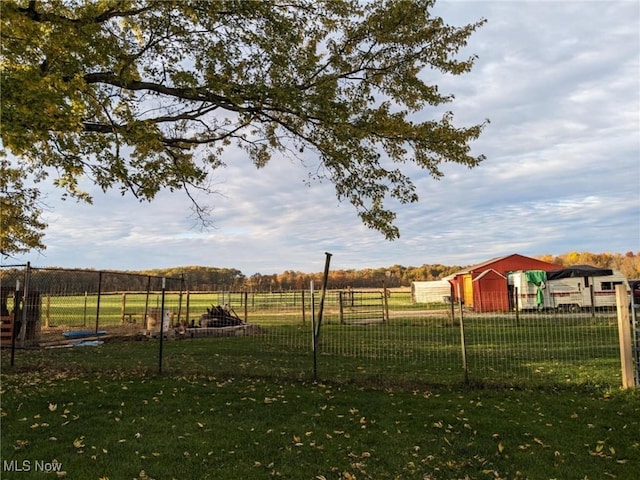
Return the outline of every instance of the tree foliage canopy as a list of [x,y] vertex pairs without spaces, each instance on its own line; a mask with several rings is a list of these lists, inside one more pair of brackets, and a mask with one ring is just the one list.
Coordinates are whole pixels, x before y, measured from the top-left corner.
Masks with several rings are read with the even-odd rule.
[[[236,1],[72,0],[2,1],[2,51],[1,72],[2,144],[14,160],[9,166],[26,180],[54,172],[54,184],[64,189],[64,194],[90,202],[92,197],[80,188],[80,179],[88,179],[104,190],[115,189],[149,201],[162,189],[184,189],[190,197],[194,187],[208,191],[211,172],[224,165],[224,151],[231,146],[242,148],[258,168],[274,157],[289,156],[318,166],[310,169],[310,179],[325,178],[334,183],[338,199],[352,202],[364,224],[391,239],[400,236],[387,201],[414,202],[418,199],[412,180],[400,168],[404,162],[414,162],[435,178],[442,176],[441,163],[453,162],[474,168],[484,157],[470,154],[470,142],[478,137],[485,123],[461,128],[453,124],[453,113],[430,115],[423,110],[450,102],[454,95],[442,93],[430,77],[432,71],[456,76],[471,70],[475,58],[456,58],[472,33],[483,24],[484,20],[457,28],[430,14],[435,0],[358,2],[354,0]],[[194,201],[197,214],[204,220],[208,211]],[[12,250],[3,233],[2,252]],[[34,229],[42,228],[36,211]],[[25,191],[19,181],[13,193]],[[26,246],[42,247],[39,240]]]

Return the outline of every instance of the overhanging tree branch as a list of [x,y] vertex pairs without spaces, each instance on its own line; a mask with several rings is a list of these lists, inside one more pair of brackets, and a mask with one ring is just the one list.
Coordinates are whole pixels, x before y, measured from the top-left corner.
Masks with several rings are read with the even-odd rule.
[[[72,195],[89,202],[90,196],[78,189],[79,179],[87,175],[103,189],[119,188],[147,201],[164,188],[190,191],[208,186],[208,175],[224,164],[226,148],[241,147],[258,167],[286,155],[318,164],[335,185],[337,197],[351,201],[363,222],[393,240],[399,233],[392,223],[395,214],[384,205],[388,196],[402,202],[414,202],[418,196],[402,165],[411,162],[438,178],[442,161],[475,167],[485,158],[471,153],[470,143],[479,135],[486,123],[464,127],[455,126],[449,114],[436,121],[426,107],[452,102],[454,96],[426,83],[421,72],[426,68],[449,75],[468,73],[476,57],[458,60],[458,52],[484,20],[454,28],[430,14],[435,0],[391,0],[384,2],[363,2],[310,0],[212,3],[108,0],[101,2],[49,2],[5,0],[3,4],[0,83],[3,127],[0,133],[3,146],[26,165],[54,167],[61,172],[57,184]],[[205,208],[195,211],[204,218]]]

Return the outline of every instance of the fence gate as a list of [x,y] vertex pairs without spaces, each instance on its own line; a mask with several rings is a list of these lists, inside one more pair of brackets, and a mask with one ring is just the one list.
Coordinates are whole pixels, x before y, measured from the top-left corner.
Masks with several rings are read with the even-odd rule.
[[339,316],[341,324],[357,324],[380,323],[385,322],[384,293],[379,291],[357,291],[347,290],[339,292]]

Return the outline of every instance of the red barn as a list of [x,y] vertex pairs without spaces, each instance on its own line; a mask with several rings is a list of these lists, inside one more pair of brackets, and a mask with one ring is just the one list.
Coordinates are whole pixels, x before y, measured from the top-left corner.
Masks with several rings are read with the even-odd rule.
[[508,310],[508,290],[506,276],[510,271],[525,270],[542,270],[546,271],[557,270],[559,265],[516,254],[506,256],[492,259],[453,274],[448,280],[452,283],[455,299],[462,298],[464,305],[477,311],[501,311]]

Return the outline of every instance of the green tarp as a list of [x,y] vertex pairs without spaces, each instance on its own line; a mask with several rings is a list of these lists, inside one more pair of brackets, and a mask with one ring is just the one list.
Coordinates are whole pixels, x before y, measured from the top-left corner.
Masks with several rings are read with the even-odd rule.
[[525,277],[528,283],[531,283],[537,287],[536,294],[536,304],[541,308],[544,304],[544,298],[543,291],[545,287],[545,283],[547,279],[546,272],[541,270],[530,270],[525,272]]

